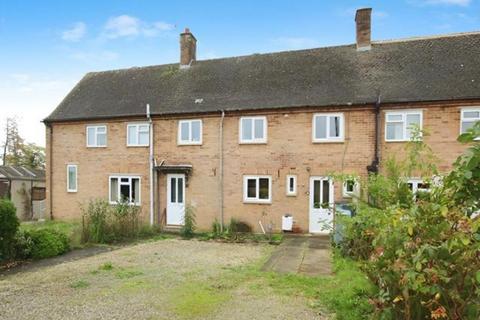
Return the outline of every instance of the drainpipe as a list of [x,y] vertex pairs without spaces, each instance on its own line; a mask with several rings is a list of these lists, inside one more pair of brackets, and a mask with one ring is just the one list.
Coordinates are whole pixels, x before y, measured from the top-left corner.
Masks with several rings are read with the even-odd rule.
[[380,136],[379,138],[380,130],[380,117],[381,99],[380,94],[378,94],[376,103],[375,104],[375,135],[374,154],[374,158],[372,162],[367,168],[368,173],[374,173],[374,174],[378,173],[379,167],[379,142]]
[[224,143],[223,130],[225,113],[224,110],[221,110],[221,118],[219,131],[220,143],[220,147],[219,145],[220,151],[220,211],[221,217],[220,222],[221,220],[220,226],[221,232],[223,232],[224,226]]
[[154,198],[153,200],[154,192],[154,182],[153,180],[154,176],[153,172],[154,168],[154,160],[153,131],[153,123],[151,118],[150,109],[150,105],[146,103],[146,114],[149,124],[149,172],[150,194],[150,225],[154,225]]

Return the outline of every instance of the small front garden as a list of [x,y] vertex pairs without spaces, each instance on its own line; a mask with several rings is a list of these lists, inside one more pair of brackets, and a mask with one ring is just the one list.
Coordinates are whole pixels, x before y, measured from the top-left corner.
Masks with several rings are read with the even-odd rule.
[[[356,216],[352,218],[338,217],[337,223],[343,226],[340,236],[344,239],[337,245],[342,254],[355,260],[377,289],[377,293],[370,301],[374,309],[372,317],[380,319],[470,319],[475,320],[480,318],[480,220],[478,214],[480,206],[480,123],[459,137],[459,141],[470,144],[469,149],[457,159],[451,172],[441,178],[438,174],[435,157],[429,148],[418,138],[409,143],[405,152],[405,158],[400,160],[390,159],[383,173],[371,176],[361,184],[366,186],[364,196],[359,198],[355,206]],[[420,177],[430,189],[413,193],[410,189],[406,177]]]

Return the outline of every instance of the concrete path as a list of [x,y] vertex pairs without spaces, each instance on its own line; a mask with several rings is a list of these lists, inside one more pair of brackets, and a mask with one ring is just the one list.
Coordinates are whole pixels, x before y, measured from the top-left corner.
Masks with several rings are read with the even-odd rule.
[[325,275],[330,275],[332,272],[332,263],[330,245],[330,240],[328,236],[287,236],[284,240],[272,254],[272,255],[262,268],[265,271],[273,271],[281,273],[292,273],[312,276]]

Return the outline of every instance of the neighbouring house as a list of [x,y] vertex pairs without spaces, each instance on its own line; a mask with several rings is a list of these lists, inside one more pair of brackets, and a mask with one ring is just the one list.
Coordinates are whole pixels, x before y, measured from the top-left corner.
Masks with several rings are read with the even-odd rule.
[[45,172],[44,170],[32,169],[21,166],[0,166],[0,198],[8,198],[13,202],[17,210],[17,215],[20,220],[27,220],[40,219],[45,217],[46,205],[45,206],[46,193]]
[[[283,216],[290,213],[296,226],[305,232],[322,232],[322,220],[332,220],[331,208],[333,203],[347,201],[359,188],[353,180],[341,183],[328,176],[333,172],[367,176],[369,172],[377,172],[391,155],[400,155],[410,137],[412,126],[417,125],[431,133],[423,138],[439,157],[438,167],[445,172],[466,147],[456,141],[457,136],[480,119],[480,32],[384,41],[371,41],[371,9],[359,9],[356,14],[356,44],[198,61],[196,57],[196,38],[187,28],[180,36],[180,63],[88,73],[45,120],[47,135],[47,204],[49,215],[59,219],[80,219],[81,213],[78,204],[100,196],[113,203],[123,199],[134,205],[141,205],[146,221],[174,228],[182,224],[186,205],[194,206],[199,229],[209,229],[215,220],[226,223],[233,218],[249,223],[256,231],[260,230],[259,221],[280,231]],[[411,177],[410,184],[413,190],[428,188],[418,177]]]

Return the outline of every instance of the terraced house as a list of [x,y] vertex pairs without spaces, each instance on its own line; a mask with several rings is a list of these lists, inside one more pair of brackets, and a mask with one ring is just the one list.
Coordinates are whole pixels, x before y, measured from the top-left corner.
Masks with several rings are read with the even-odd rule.
[[[281,229],[282,215],[291,214],[296,225],[305,232],[321,232],[321,219],[331,219],[331,205],[348,199],[358,189],[354,183],[334,181],[327,175],[332,172],[366,175],[381,169],[385,159],[400,152],[411,136],[412,124],[428,130],[430,135],[423,137],[440,159],[439,168],[445,171],[465,148],[456,141],[457,136],[480,119],[480,32],[384,41],[371,41],[371,9],[359,9],[356,14],[356,44],[200,61],[196,60],[196,39],[187,28],[180,36],[180,63],[92,73],[87,74],[45,120],[47,132],[47,184],[48,212],[57,219],[80,219],[79,203],[101,196],[113,203],[122,199],[141,206],[146,219],[152,223],[172,227],[182,225],[186,204],[196,208],[197,224],[202,229],[209,229],[215,219],[226,222],[234,216],[260,230],[259,222],[272,223],[275,230]],[[421,181],[412,177],[412,189],[424,187]]]

